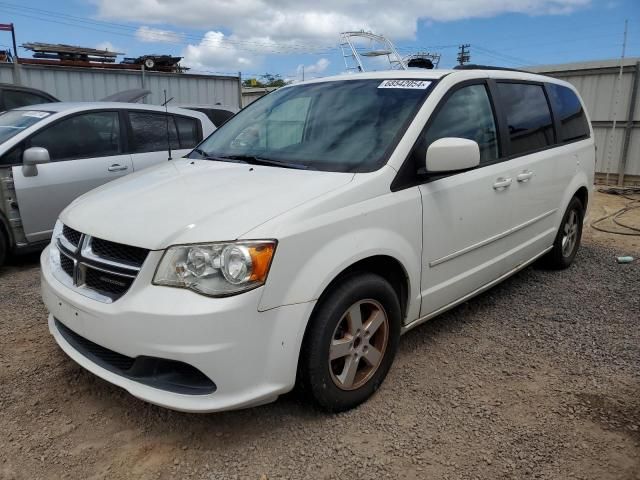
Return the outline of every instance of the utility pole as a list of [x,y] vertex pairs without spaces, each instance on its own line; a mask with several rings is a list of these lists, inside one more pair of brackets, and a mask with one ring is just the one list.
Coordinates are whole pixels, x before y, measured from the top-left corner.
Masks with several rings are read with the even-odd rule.
[[[609,180],[611,164],[613,153],[613,147],[616,137],[616,131],[618,111],[620,100],[621,87],[624,65],[627,40],[628,20],[625,18],[622,50],[618,76],[615,83],[616,87],[614,95],[614,99],[612,107],[612,120],[613,120],[610,134],[608,140],[606,167],[605,184],[609,186]],[[624,168],[624,165],[618,164],[618,181],[622,177],[623,179],[624,172],[620,172],[620,167]],[[620,163],[623,161],[620,158]]]
[[302,81],[306,80],[305,79],[305,68],[303,64],[302,66]]
[[470,49],[470,44],[463,44],[459,45],[459,51],[457,56],[457,60],[459,65],[464,65],[464,64],[469,62],[470,60],[470,54],[469,47]]

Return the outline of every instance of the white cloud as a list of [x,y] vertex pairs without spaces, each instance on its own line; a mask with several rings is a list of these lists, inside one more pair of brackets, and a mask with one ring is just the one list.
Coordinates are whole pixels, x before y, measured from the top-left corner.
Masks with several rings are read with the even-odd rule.
[[153,28],[146,26],[140,26],[135,33],[136,38],[140,41],[148,43],[179,43],[183,41],[183,35],[179,33],[168,30],[164,30]]
[[111,52],[122,52],[122,50],[112,44],[112,43],[108,41],[104,41],[99,43],[93,47],[98,50],[107,50]]
[[304,79],[309,79],[317,76],[326,70],[330,63],[329,59],[322,57],[318,61],[311,65],[304,65],[300,64],[297,68],[297,78],[301,80],[304,75]]
[[253,67],[257,63],[254,57],[250,55],[246,55],[242,52],[238,52],[232,43],[227,43],[224,33],[209,30],[198,44],[190,44],[183,50],[182,55],[185,59],[180,63],[195,70],[213,70],[219,72],[233,72],[245,70]]
[[[521,13],[531,15],[556,14],[566,14],[589,5],[592,0],[431,0],[410,0],[391,5],[385,0],[283,0],[137,0],[93,0],[98,4],[99,14],[103,18],[150,23],[163,23],[195,28],[219,29],[231,30],[232,36],[245,40],[252,38],[266,38],[279,44],[283,42],[295,42],[335,44],[341,31],[365,29],[384,34],[395,40],[414,38],[418,21],[448,21],[468,18],[489,17],[505,13]],[[246,43],[243,47],[249,49],[250,45]]]

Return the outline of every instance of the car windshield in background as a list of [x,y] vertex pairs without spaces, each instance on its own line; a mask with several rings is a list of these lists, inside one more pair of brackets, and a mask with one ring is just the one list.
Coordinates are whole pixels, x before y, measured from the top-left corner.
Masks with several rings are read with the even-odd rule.
[[0,143],[2,143],[50,115],[50,112],[30,110],[11,110],[0,114]]
[[427,80],[352,80],[324,82],[282,88],[260,99],[239,112],[201,144],[191,153],[190,158],[208,158],[215,160],[243,161],[292,168],[306,168],[316,170],[346,172],[364,172],[377,170],[386,162],[390,150],[394,148],[403,130],[422,104],[433,81]]

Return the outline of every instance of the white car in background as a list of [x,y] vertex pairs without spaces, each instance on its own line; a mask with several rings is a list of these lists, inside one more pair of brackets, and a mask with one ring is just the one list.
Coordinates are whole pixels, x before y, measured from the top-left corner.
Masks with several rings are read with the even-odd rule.
[[392,363],[401,334],[485,290],[541,257],[553,268],[568,268],[578,251],[584,214],[593,188],[595,157],[593,134],[585,109],[574,87],[560,80],[522,72],[486,69],[375,72],[324,78],[284,87],[245,107],[184,158],[119,180],[88,193],[62,212],[51,243],[41,256],[43,300],[49,311],[49,328],[57,343],[71,358],[91,372],[149,402],[184,411],[212,412],[266,403],[301,384],[317,404],[331,412],[349,409],[364,401],[380,387]]
[[73,103],[59,102],[37,105],[31,105],[0,113],[0,266],[8,252],[18,252],[42,246],[49,241],[54,224],[61,211],[77,197],[100,185],[133,172],[167,161],[170,147],[172,158],[181,158],[216,128],[205,114],[191,110],[168,108],[168,117],[164,108],[134,103],[84,102]]

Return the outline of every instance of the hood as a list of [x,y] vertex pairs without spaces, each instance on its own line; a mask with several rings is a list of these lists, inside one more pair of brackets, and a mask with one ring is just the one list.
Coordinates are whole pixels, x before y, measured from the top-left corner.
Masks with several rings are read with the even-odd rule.
[[299,170],[214,161],[181,159],[130,175],[102,186],[80,197],[65,209],[60,216],[62,222],[81,232],[112,241],[154,250],[162,249],[175,244],[234,240],[255,227],[310,200],[350,182],[355,174]]

